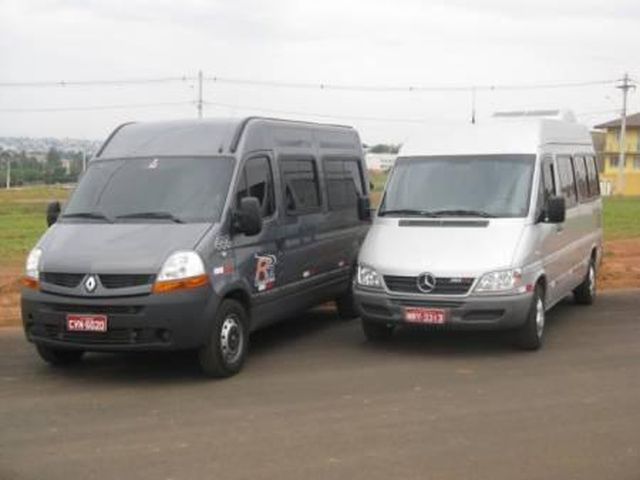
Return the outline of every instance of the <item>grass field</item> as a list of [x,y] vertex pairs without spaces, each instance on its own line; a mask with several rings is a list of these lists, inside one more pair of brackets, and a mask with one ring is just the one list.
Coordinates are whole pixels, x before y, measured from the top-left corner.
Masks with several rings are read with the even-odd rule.
[[[0,190],[0,257],[4,263],[20,263],[46,228],[45,214],[46,206],[50,201],[57,200],[65,201],[71,191],[67,188],[57,187],[32,187],[22,189]],[[624,198],[613,197],[604,199],[604,223],[606,240],[620,240],[630,238],[640,238],[640,197]],[[375,184],[372,193],[372,204],[377,206],[386,178],[385,174],[372,174],[370,180]]]

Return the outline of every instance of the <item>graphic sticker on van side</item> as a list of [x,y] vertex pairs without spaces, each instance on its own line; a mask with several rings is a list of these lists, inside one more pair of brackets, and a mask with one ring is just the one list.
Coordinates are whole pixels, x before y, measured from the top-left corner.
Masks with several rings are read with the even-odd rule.
[[276,255],[266,254],[261,255],[255,254],[256,264],[256,270],[254,282],[255,288],[260,292],[268,290],[274,287],[276,282],[276,269],[277,259]]

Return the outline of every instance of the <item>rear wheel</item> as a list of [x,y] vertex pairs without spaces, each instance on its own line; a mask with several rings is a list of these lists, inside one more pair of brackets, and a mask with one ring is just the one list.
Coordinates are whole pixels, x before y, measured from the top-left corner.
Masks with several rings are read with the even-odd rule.
[[350,320],[358,317],[359,314],[356,308],[355,303],[354,297],[350,288],[349,291],[339,297],[335,299],[337,310],[338,316],[344,320]]
[[199,350],[198,357],[201,369],[206,375],[219,378],[232,376],[240,371],[244,363],[248,349],[248,316],[242,304],[235,300],[226,299],[221,304],[217,312],[208,343]]
[[583,305],[590,305],[594,303],[596,295],[597,277],[595,263],[593,259],[589,262],[589,267],[585,279],[574,291],[574,297],[577,303]]
[[390,339],[393,333],[394,327],[384,323],[372,321],[364,318],[362,320],[362,326],[364,334],[367,339],[372,342],[381,342],[386,341]]
[[41,344],[36,344],[36,348],[39,355],[43,360],[52,365],[57,366],[63,366],[75,364],[80,362],[85,352],[81,350],[71,350],[55,348]]
[[542,286],[538,285],[535,290],[525,324],[516,331],[515,340],[516,346],[525,350],[537,350],[542,346],[546,319],[546,315],[544,301],[544,290]]

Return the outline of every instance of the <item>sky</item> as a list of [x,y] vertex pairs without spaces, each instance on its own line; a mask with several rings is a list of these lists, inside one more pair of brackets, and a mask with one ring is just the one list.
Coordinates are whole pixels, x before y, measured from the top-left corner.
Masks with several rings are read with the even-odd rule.
[[[410,91],[408,86],[443,87],[497,86],[494,90],[479,89],[476,93],[477,121],[482,122],[495,111],[569,108],[589,127],[620,114],[621,94],[614,84],[626,72],[639,80],[640,4],[637,0],[397,0],[389,3],[366,0],[224,0],[0,0],[0,136],[48,136],[103,140],[120,122],[196,117],[197,71],[204,74],[204,117],[263,115],[355,125],[365,143],[400,143],[435,124],[471,121],[472,91]],[[169,78],[186,80],[144,84],[79,86],[13,86],[9,83]],[[528,90],[502,90],[501,85],[557,84],[606,80],[610,83],[580,87]],[[315,85],[315,88],[294,88],[214,82],[213,77]],[[407,87],[402,91],[320,89],[320,85]],[[630,94],[629,110],[640,111],[640,92]]]

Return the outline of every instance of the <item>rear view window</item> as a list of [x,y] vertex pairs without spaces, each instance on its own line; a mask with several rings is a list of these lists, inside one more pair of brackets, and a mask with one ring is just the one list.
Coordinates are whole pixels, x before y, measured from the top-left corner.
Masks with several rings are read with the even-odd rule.
[[363,194],[361,169],[357,160],[353,159],[325,159],[323,163],[327,188],[328,203],[330,210],[339,210],[357,207],[357,198]]
[[286,158],[280,160],[280,167],[285,189],[285,200],[286,208],[289,213],[303,213],[310,210],[318,209],[321,205],[321,201],[317,169],[313,158]]
[[591,156],[585,158],[587,172],[588,182],[590,196],[598,196],[600,193],[599,180],[596,163],[595,157]]

